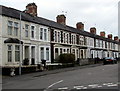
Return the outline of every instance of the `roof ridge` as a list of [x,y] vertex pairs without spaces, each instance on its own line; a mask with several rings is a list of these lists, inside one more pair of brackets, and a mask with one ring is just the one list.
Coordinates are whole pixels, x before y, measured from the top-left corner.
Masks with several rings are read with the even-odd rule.
[[15,10],[21,12],[23,11],[10,7],[4,6],[5,5],[0,5],[0,7],[2,7]]

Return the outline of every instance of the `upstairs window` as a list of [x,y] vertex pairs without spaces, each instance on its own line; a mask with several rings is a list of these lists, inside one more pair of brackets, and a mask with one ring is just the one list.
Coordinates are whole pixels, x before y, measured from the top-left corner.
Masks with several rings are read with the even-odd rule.
[[105,42],[105,48],[107,48],[107,42]]
[[79,40],[80,44],[80,45],[84,45],[84,37],[82,36],[80,36],[80,42]]
[[63,35],[64,43],[66,43],[66,37],[64,32]]
[[12,35],[13,26],[13,22],[12,21],[8,21],[8,35]]
[[71,43],[74,44],[74,36],[72,34]]
[[58,32],[58,41],[59,43],[61,38],[60,37],[60,32]]
[[31,37],[34,38],[35,38],[35,33],[34,35],[35,29],[35,27],[33,26],[31,26]]
[[47,29],[44,29],[44,40],[47,40]]
[[49,30],[45,28],[40,28],[39,36],[40,40],[48,41],[50,39],[48,39],[50,35],[49,32]]
[[67,43],[69,43],[69,33],[68,35],[67,33],[66,38]]
[[74,34],[74,44],[76,44],[76,36]]
[[25,24],[25,37],[29,37],[28,36],[29,25]]
[[40,28],[40,39],[43,40],[43,28]]
[[14,35],[17,36],[18,36],[18,23],[16,22],[14,22]]
[[57,32],[55,30],[54,37],[55,42],[57,42]]

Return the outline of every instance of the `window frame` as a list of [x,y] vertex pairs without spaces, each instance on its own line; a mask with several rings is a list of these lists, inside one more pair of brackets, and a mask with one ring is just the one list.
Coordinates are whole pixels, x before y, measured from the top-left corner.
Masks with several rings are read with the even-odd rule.
[[[29,37],[29,25],[27,24],[25,24],[25,37]],[[26,26],[27,26],[27,27],[26,28]]]
[[[18,36],[19,24],[18,22],[14,22],[14,36]],[[18,26],[15,25],[16,23],[17,25]]]
[[[12,62],[12,55],[13,53],[12,52],[13,51],[13,46],[12,45],[7,45],[7,57],[8,59],[7,59],[7,62]],[[11,57],[9,57],[9,53],[11,53]],[[11,49],[8,48],[9,46],[11,47]],[[10,59],[9,58],[10,58]],[[10,61],[9,61],[10,60]]]
[[[35,39],[35,25],[31,25],[31,37],[33,39]],[[32,28],[33,26],[34,28],[33,30]]]
[[[20,60],[20,45],[19,45],[15,45],[15,62],[19,62]],[[16,46],[19,48],[17,49],[16,50]],[[16,54],[17,53],[19,54]],[[16,57],[16,55],[17,55],[17,56]],[[18,57],[18,55],[19,55],[19,56]],[[17,57],[19,58],[16,58]]]
[[[8,22],[7,26],[8,30],[7,28],[7,34],[11,36],[12,36],[13,32],[13,24],[14,22],[10,20],[8,20],[7,24]],[[11,25],[10,23],[11,21]]]

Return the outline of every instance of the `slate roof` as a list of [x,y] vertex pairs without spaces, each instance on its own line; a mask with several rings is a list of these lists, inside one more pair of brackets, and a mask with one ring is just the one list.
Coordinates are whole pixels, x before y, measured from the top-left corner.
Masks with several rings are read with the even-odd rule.
[[23,42],[18,39],[14,38],[9,38],[5,40],[4,43],[18,43],[19,45],[19,43],[23,44]]
[[47,26],[52,28],[56,28],[61,30],[65,30],[66,31],[75,33],[80,34],[86,36],[88,36],[94,38],[100,39],[106,41],[115,43],[119,43],[119,42],[106,38],[102,37],[98,35],[92,34],[86,31],[81,31],[73,27],[65,25],[60,24],[54,21],[49,20],[41,17],[34,17],[21,11],[17,10],[13,8],[8,7],[0,5],[0,15],[1,15],[13,18],[20,19],[20,13],[22,13],[22,15],[21,19],[24,21],[32,22],[35,23]]

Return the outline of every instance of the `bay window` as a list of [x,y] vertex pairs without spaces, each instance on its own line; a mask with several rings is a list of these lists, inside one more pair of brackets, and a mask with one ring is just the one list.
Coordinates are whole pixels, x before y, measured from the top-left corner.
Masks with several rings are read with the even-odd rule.
[[15,61],[18,62],[20,61],[20,46],[19,45],[15,45]]
[[8,62],[12,62],[12,45],[8,45]]
[[49,48],[46,48],[46,60],[49,60]]
[[41,60],[44,60],[44,47],[41,47]]

